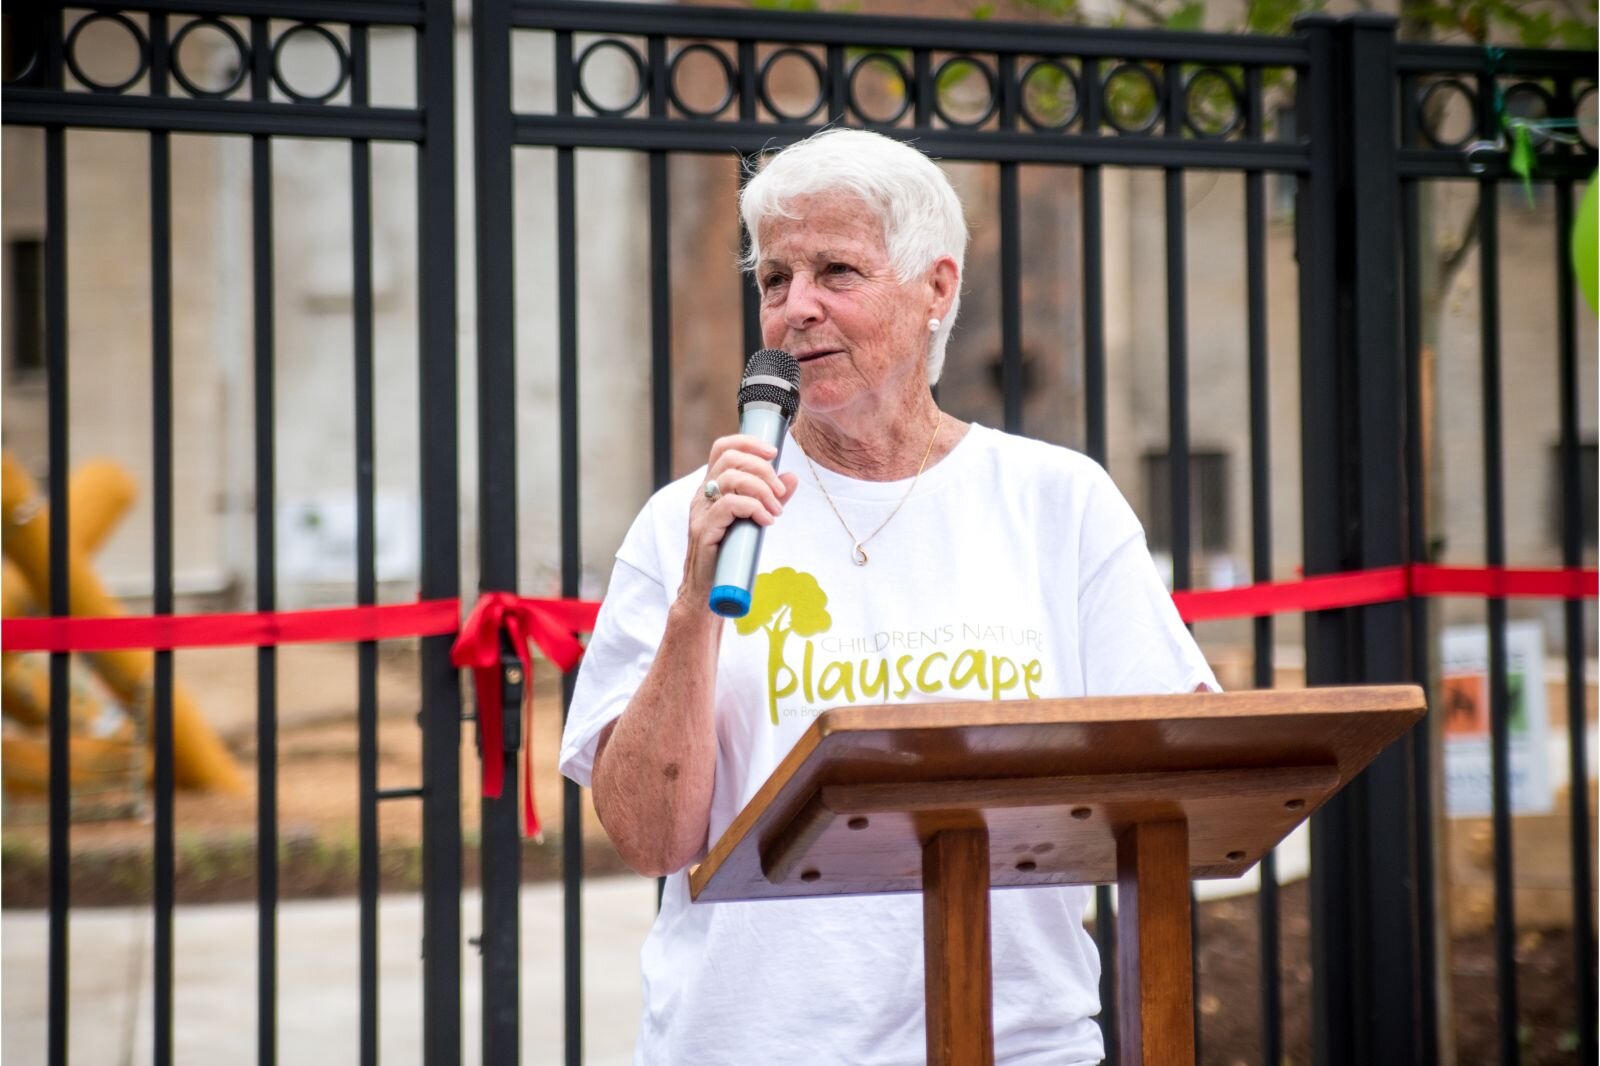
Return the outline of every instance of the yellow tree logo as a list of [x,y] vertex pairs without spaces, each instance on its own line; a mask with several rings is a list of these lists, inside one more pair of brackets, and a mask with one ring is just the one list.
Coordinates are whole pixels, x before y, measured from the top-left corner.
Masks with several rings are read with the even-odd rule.
[[791,631],[805,638],[827,631],[831,626],[831,617],[827,611],[827,596],[813,575],[785,567],[759,574],[755,582],[750,611],[736,622],[736,630],[743,635],[753,634],[758,629],[766,629],[768,638],[768,673],[769,711],[773,725],[779,724],[777,700],[794,692],[798,684],[798,676],[785,664],[783,653],[786,641]]

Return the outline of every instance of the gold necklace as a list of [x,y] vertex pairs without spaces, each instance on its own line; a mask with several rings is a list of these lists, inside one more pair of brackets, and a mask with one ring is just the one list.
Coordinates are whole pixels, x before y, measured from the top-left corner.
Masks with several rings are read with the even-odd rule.
[[936,411],[935,426],[920,465],[905,494],[886,518],[875,530],[864,538],[857,538],[823,485],[816,467],[808,453],[803,452],[816,484],[848,535],[853,539],[852,560],[857,566],[865,566],[870,561],[863,545],[871,540],[889,524],[910,496],[926,466],[943,421]]

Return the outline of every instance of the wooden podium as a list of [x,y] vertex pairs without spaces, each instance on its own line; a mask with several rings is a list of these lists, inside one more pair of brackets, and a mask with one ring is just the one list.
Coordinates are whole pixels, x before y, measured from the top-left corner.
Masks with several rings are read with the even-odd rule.
[[919,891],[924,895],[928,1057],[929,1066],[977,1066],[993,1062],[989,888],[1117,882],[1121,1046],[1124,1063],[1194,1063],[1189,879],[1239,876],[1423,716],[1424,694],[1416,686],[1372,686],[1211,694],[850,707],[824,712],[689,876],[695,902]]

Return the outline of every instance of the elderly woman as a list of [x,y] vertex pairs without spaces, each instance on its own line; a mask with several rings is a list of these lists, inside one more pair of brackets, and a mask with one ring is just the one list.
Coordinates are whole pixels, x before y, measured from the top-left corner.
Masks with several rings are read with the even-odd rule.
[[[939,409],[932,393],[957,311],[967,235],[960,201],[941,171],[916,149],[870,132],[830,129],[776,154],[746,186],[741,199],[765,345],[787,350],[799,361],[801,405],[776,467],[774,449],[737,434],[715,441],[706,466],[655,494],[626,535],[576,689],[561,753],[562,772],[592,789],[597,812],[620,853],[640,874],[668,876],[660,913],[643,950],[643,1009],[637,1064],[910,1064],[924,1061],[921,899],[914,895],[690,905],[684,868],[703,856],[822,709],[847,704],[1188,691],[1216,684],[1155,571],[1138,521],[1102,468],[1078,453],[963,422]],[[1100,1061],[1096,948],[1081,926],[1090,891],[1068,887],[997,893],[991,901],[996,1061],[1059,1066]],[[707,609],[719,541],[740,517],[768,527],[750,615],[731,624]]]

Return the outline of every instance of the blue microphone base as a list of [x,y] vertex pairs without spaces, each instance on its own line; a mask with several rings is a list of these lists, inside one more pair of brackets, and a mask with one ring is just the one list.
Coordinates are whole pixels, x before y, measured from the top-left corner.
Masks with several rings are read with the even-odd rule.
[[730,618],[740,618],[748,613],[751,603],[751,593],[747,590],[736,586],[722,585],[714,587],[709,596],[709,605],[711,610],[720,616]]

